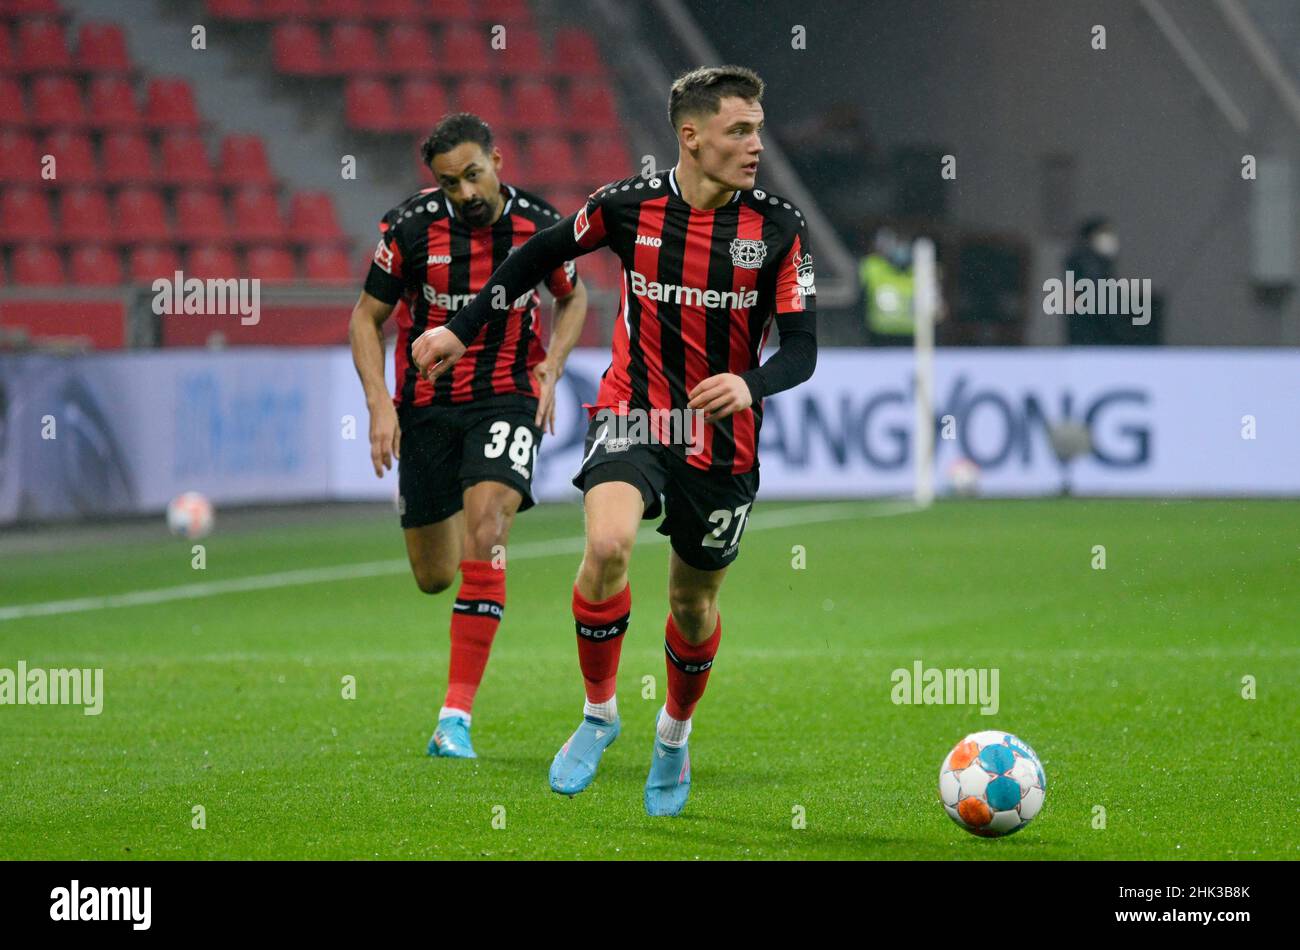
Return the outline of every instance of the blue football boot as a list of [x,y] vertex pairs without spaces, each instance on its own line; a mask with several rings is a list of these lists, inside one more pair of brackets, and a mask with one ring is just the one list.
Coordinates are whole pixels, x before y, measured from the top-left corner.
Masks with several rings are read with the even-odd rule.
[[682,811],[688,799],[691,777],[688,743],[676,748],[665,745],[656,734],[650,768],[645,787],[644,802],[647,814],[651,816],[676,816]]
[[431,756],[473,759],[477,757],[471,742],[469,724],[462,717],[450,716],[439,720],[436,730],[429,742],[427,752]]
[[584,790],[593,779],[601,757],[606,748],[617,738],[621,730],[621,720],[617,718],[611,723],[585,715],[583,721],[569,739],[555,755],[549,771],[550,788],[557,793],[573,796]]

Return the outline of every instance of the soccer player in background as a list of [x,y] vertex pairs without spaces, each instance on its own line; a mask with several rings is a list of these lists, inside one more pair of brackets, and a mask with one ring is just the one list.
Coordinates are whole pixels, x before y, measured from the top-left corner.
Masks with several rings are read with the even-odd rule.
[[[576,485],[584,492],[586,544],[572,599],[586,699],[582,722],[554,758],[550,783],[556,792],[575,795],[591,782],[603,752],[621,731],[614,689],[621,645],[630,617],[629,561],[639,521],[665,514],[659,531],[671,539],[665,644],[668,700],[658,716],[644,803],[650,815],[676,815],[686,803],[690,782],[689,737],[694,709],[704,691],[721,636],[718,594],[729,564],[735,559],[758,486],[757,446],[763,398],[809,379],[816,361],[814,272],[804,217],[790,202],[754,187],[761,146],[763,81],[751,70],[730,66],[695,69],[672,84],[668,112],[679,142],[678,163],[668,172],[610,183],[590,196],[582,209],[527,241],[486,281],[493,294],[483,293],[445,325],[423,335],[412,348],[412,358],[435,380],[453,372],[485,326],[490,335],[506,315],[490,297],[507,300],[561,262],[608,246],[622,261],[624,281],[610,367],[604,373]],[[630,439],[611,429],[610,413],[647,415],[648,410],[703,413],[703,444],[688,446],[685,438]],[[779,351],[760,366],[762,346],[774,319],[780,333]]]
[[[349,327],[354,362],[365,391],[370,417],[371,459],[378,478],[399,459],[399,510],[412,572],[421,591],[435,595],[451,586],[459,569],[461,581],[451,612],[448,688],[428,750],[430,755],[475,758],[470,732],[473,703],[505,605],[506,580],[503,554],[514,515],[533,506],[531,482],[544,428],[554,432],[554,389],[585,321],[586,294],[571,259],[556,262],[515,293],[493,327],[470,345],[457,369],[432,382],[422,377],[412,359],[411,344],[430,328],[441,326],[476,294],[513,249],[561,218],[549,203],[500,181],[501,157],[488,126],[477,116],[460,112],[443,118],[421,148],[439,186],[421,190],[385,214],[380,224],[381,238]],[[395,360],[396,392],[389,396],[384,378],[382,325],[400,302]],[[556,301],[549,353],[540,344],[536,284],[544,282]]]

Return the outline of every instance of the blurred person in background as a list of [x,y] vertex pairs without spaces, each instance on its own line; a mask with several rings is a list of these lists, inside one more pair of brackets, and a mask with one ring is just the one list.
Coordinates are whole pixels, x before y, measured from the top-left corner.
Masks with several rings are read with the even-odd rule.
[[[890,226],[881,226],[875,233],[869,253],[859,261],[859,279],[863,294],[865,324],[870,344],[874,346],[912,346],[915,327],[914,298],[915,286],[911,240],[901,235]],[[935,322],[944,319],[946,311],[941,293],[936,298]],[[936,267],[936,280],[942,288],[941,272]]]
[[[1066,272],[1072,274],[1074,281],[1083,280],[1098,282],[1116,277],[1115,261],[1120,247],[1119,237],[1111,221],[1099,215],[1085,221],[1080,228],[1077,242],[1065,259],[1064,266]],[[1128,342],[1126,332],[1128,321],[1101,316],[1073,314],[1068,317],[1067,340],[1070,345],[1117,345]]]

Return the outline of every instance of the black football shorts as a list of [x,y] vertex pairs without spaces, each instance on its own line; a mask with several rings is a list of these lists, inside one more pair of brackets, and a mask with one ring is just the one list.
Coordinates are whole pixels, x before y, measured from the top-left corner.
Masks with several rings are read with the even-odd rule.
[[419,527],[440,521],[463,509],[463,491],[480,481],[498,481],[516,489],[522,497],[520,512],[533,506],[532,479],[543,432],[534,423],[538,400],[522,394],[506,394],[461,404],[418,407],[399,407],[400,444],[398,505],[403,529]]
[[609,440],[607,422],[598,416],[589,424],[582,465],[572,483],[585,494],[599,483],[614,481],[630,483],[640,490],[645,506],[643,520],[665,515],[657,531],[669,537],[673,549],[687,565],[707,571],[723,569],[737,558],[740,540],[754,503],[759,484],[758,467],[739,475],[714,473],[691,466],[681,454],[659,443]]

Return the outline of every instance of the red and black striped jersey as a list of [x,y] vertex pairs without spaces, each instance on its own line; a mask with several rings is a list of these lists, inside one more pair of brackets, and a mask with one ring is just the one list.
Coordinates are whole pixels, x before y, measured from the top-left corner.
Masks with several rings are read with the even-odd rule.
[[[595,409],[680,410],[684,419],[690,392],[701,380],[720,373],[742,374],[756,368],[774,317],[816,312],[813,260],[804,216],[790,201],[760,189],[737,191],[729,203],[712,210],[693,209],[682,197],[673,171],[648,178],[634,177],[609,184],[592,194],[574,220],[573,239],[586,252],[607,245],[623,263],[623,282],[611,363],[603,376]],[[751,407],[706,427],[704,452],[694,453],[675,445],[690,465],[715,472],[739,474],[755,468],[762,409],[761,398]]]
[[[425,188],[386,213],[380,224],[381,235],[365,285],[366,292],[386,303],[397,304],[398,336],[394,355],[396,382],[394,404],[401,406],[461,403],[511,392],[538,396],[538,387],[531,371],[546,355],[539,337],[538,292],[529,288],[511,303],[507,317],[477,338],[458,362],[432,385],[420,375],[411,358],[412,343],[424,332],[441,325],[472,300],[511,251],[541,229],[555,224],[561,217],[551,205],[531,193],[503,184],[504,211],[493,225],[473,228],[463,221],[438,188]],[[549,273],[544,280],[550,293],[559,299],[572,293],[577,283],[576,267],[571,260]]]

